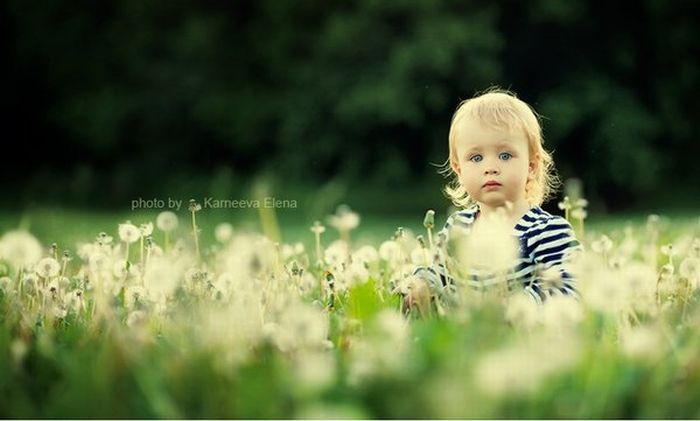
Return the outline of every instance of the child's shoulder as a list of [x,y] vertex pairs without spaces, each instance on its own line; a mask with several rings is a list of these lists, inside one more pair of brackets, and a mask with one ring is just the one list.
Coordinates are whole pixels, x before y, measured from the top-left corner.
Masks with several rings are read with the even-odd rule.
[[552,214],[537,206],[530,209],[521,219],[516,228],[529,233],[534,233],[556,229],[572,229],[570,224],[564,217]]

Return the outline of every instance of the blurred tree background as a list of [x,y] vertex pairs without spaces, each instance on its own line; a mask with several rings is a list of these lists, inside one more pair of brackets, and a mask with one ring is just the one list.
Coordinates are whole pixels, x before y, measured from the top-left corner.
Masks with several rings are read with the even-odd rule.
[[494,84],[511,89],[543,115],[544,134],[562,178],[577,177],[584,181],[586,196],[600,209],[612,210],[663,204],[697,206],[700,188],[695,171],[699,107],[695,91],[699,85],[697,1],[564,2],[555,0],[515,1],[379,1],[261,0],[187,2],[10,0],[1,4],[3,102],[2,206],[8,208],[44,204],[124,209],[134,197],[183,196],[215,192],[218,198],[240,198],[257,176],[272,180],[277,195],[285,199],[296,187],[321,188],[330,181],[371,200],[377,210],[393,211],[396,206],[415,206],[416,212],[445,202],[440,192],[443,182],[434,165],[447,159],[447,134],[452,113],[459,102]]

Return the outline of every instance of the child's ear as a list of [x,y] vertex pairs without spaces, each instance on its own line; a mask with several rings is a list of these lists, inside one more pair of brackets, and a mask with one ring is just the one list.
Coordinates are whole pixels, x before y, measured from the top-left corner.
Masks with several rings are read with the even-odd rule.
[[539,162],[539,154],[535,154],[529,162],[528,169],[528,179],[530,180],[534,179],[538,170]]
[[461,169],[457,160],[453,158],[450,158],[450,165],[453,171],[458,175],[460,175],[460,171]]

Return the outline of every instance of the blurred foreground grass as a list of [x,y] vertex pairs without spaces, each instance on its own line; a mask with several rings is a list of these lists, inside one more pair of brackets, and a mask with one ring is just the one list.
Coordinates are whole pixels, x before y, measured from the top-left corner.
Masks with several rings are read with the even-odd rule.
[[[0,418],[635,418],[699,418],[696,399],[700,391],[700,309],[698,305],[697,270],[688,265],[700,243],[700,222],[695,212],[658,212],[662,218],[648,228],[646,213],[599,217],[593,213],[587,222],[584,243],[589,251],[604,233],[614,240],[607,252],[589,252],[590,259],[581,274],[582,303],[550,300],[541,310],[500,296],[482,298],[463,289],[464,303],[441,314],[432,310],[429,317],[403,316],[397,286],[406,270],[404,259],[410,254],[390,250],[416,251],[417,243],[410,233],[403,243],[387,241],[399,225],[423,235],[422,213],[393,215],[361,213],[361,225],[352,232],[352,264],[346,259],[344,246],[330,227],[321,239],[328,254],[322,266],[313,265],[313,236],[309,228],[318,214],[302,210],[276,212],[284,243],[304,242],[307,251],[280,259],[274,248],[246,232],[261,232],[257,211],[200,211],[197,216],[204,246],[215,244],[213,229],[221,222],[231,223],[239,236],[207,256],[207,268],[204,272],[191,248],[171,251],[150,262],[126,264],[116,225],[128,220],[136,225],[156,219],[157,211],[98,212],[68,209],[40,208],[20,213],[8,211],[0,212],[0,232],[23,227],[38,237],[45,250],[52,241],[74,253],[77,243],[91,243],[102,230],[115,237],[114,244],[99,245],[71,262],[67,279],[40,280],[32,270],[20,284],[21,270],[9,264],[0,295]],[[177,237],[190,236],[188,214],[181,210]],[[667,242],[677,245],[675,262],[661,250]],[[438,212],[436,223],[441,226],[447,214]],[[359,252],[362,244],[372,244],[372,250]],[[154,232],[154,240],[161,245],[160,232]]]

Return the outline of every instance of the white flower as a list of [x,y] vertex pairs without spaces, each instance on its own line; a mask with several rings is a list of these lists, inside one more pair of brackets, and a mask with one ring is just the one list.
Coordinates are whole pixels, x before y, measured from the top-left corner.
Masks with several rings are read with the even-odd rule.
[[485,393],[492,396],[508,396],[535,393],[547,378],[570,368],[577,362],[581,354],[581,349],[578,338],[569,334],[563,336],[559,335],[555,338],[545,336],[538,338],[532,338],[530,342],[508,346],[504,348],[489,352],[479,360],[475,370],[476,384]]
[[597,253],[607,253],[611,249],[613,244],[611,239],[607,235],[603,235],[597,240],[592,242],[591,246],[593,251]]
[[0,240],[0,258],[4,258],[17,267],[25,267],[33,264],[40,260],[42,255],[42,246],[36,238],[27,232],[18,230],[6,232]]
[[578,220],[582,220],[586,218],[587,216],[587,212],[582,208],[576,208],[571,211],[571,217]]
[[53,277],[59,274],[61,267],[59,263],[55,259],[48,257],[39,261],[39,262],[36,266],[36,273],[43,278],[48,278]]
[[36,287],[37,283],[37,279],[35,275],[31,273],[27,273],[23,278],[22,283],[22,288],[26,291],[33,291]]
[[77,253],[83,261],[88,261],[90,257],[93,253],[97,251],[97,247],[94,244],[90,243],[79,244]]
[[661,248],[661,252],[665,255],[669,257],[675,256],[676,252],[674,249],[673,244],[669,243],[670,244],[663,245]]
[[661,334],[658,330],[647,326],[640,326],[621,331],[620,339],[620,349],[624,355],[632,359],[647,360],[653,360],[663,355],[665,351],[665,343]]
[[361,247],[353,253],[353,260],[359,261],[368,264],[370,264],[378,260],[379,256],[378,252],[374,247],[369,245],[366,245]]
[[564,210],[566,210],[571,209],[572,205],[568,196],[565,196],[563,200],[564,201],[559,202],[558,205],[559,209]]
[[169,232],[175,230],[178,226],[178,218],[176,214],[170,211],[164,211],[158,215],[156,220],[156,224],[159,229],[164,232]]
[[153,223],[151,222],[147,222],[149,223],[141,224],[139,227],[140,235],[144,237],[146,237],[152,234],[153,230]]
[[12,279],[6,276],[2,276],[4,277],[0,277],[0,290],[5,292],[9,292],[11,288],[12,283]]
[[537,303],[527,293],[522,293],[518,294],[513,294],[508,297],[506,313],[505,314],[505,318],[512,323],[522,325],[529,328],[534,326],[539,322],[541,309]]
[[469,266],[488,272],[500,273],[512,268],[518,256],[519,248],[516,238],[513,234],[512,228],[503,218],[496,217],[482,220],[480,224],[475,226],[468,235],[464,236],[458,244],[458,249],[459,260]]
[[569,296],[561,295],[555,295],[547,299],[542,308],[542,321],[545,326],[554,329],[560,329],[576,325],[583,320],[584,316],[583,309],[579,301]]
[[102,232],[97,236],[96,240],[99,245],[107,245],[111,243],[113,239],[113,237],[108,235],[104,232]]
[[296,377],[300,382],[300,386],[311,391],[319,390],[331,384],[335,377],[336,373],[336,364],[332,354],[322,351],[312,351],[308,353],[301,353],[295,360],[294,366]]
[[395,262],[399,259],[400,251],[400,247],[394,240],[388,240],[383,242],[380,246],[379,251],[379,256],[384,260],[390,262]]
[[126,321],[126,325],[131,328],[143,325],[147,319],[146,315],[143,311],[137,310],[129,313]]
[[128,274],[127,267],[127,263],[125,259],[119,259],[114,263],[113,270],[113,275],[117,278],[121,279],[122,278],[126,278],[127,274]]
[[147,299],[147,291],[142,287],[137,285],[128,287],[125,291],[124,298],[126,307],[130,308],[134,308],[135,304],[142,303]]
[[140,238],[141,234],[139,229],[128,221],[123,224],[119,224],[118,229],[119,235],[121,240],[127,243],[132,243],[136,241]]
[[217,241],[223,244],[225,244],[232,238],[234,230],[233,227],[230,223],[225,222],[217,225],[215,229],[215,236]]
[[336,266],[341,264],[346,261],[349,253],[349,249],[347,243],[340,240],[336,240],[328,246],[324,252],[324,259],[329,265]]
[[339,231],[349,231],[355,229],[359,224],[360,220],[360,216],[356,213],[351,210],[347,205],[340,205],[337,210],[335,215],[330,216],[328,219],[328,223],[332,226]]
[[318,235],[324,233],[326,229],[325,228],[319,221],[315,221],[312,227],[310,228],[313,233]]
[[700,278],[700,259],[693,257],[688,257],[682,261],[679,267],[679,272],[680,276],[686,279],[690,282],[693,289],[696,289],[698,286],[698,282]]
[[178,275],[172,263],[168,260],[164,258],[155,258],[150,260],[144,275],[144,285],[147,291],[155,297],[166,296],[172,293],[178,285]]
[[426,252],[426,250],[420,246],[415,248],[411,251],[410,258],[411,256],[411,262],[417,265],[424,265],[428,264]]

